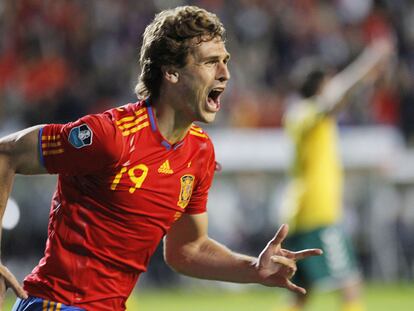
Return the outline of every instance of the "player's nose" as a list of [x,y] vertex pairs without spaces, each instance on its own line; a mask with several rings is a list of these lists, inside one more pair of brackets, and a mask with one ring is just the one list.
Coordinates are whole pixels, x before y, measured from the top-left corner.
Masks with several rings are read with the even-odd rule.
[[229,80],[231,76],[229,71],[227,63],[220,62],[218,66],[217,73],[217,80],[221,81],[219,82],[224,82]]

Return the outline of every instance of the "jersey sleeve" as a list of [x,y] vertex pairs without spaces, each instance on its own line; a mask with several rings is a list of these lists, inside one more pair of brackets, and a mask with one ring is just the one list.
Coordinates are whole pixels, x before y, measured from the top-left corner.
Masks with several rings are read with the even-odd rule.
[[295,140],[299,140],[320,122],[324,115],[313,105],[305,104],[300,104],[295,107],[289,111],[284,119],[284,126],[290,136]]
[[39,149],[42,163],[50,174],[79,175],[85,175],[97,172],[113,166],[118,162],[123,151],[123,147],[122,140],[111,119],[110,115],[104,114],[97,115],[88,115],[74,122],[63,124],[50,124],[43,127],[39,133]]
[[216,169],[216,165],[214,149],[211,143],[211,151],[209,155],[206,160],[207,165],[204,174],[199,183],[197,183],[195,188],[191,197],[190,203],[186,209],[186,214],[199,214],[205,212],[207,208],[208,193],[213,181],[214,175]]

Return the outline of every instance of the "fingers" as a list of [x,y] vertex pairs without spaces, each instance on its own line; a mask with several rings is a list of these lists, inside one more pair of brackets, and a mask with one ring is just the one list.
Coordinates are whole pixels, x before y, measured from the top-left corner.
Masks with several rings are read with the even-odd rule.
[[6,286],[4,278],[0,277],[0,310],[3,310],[2,307],[5,299],[7,287]]
[[286,270],[282,272],[282,270],[279,270],[279,273],[283,274],[283,276],[289,280],[290,279],[294,276],[297,270],[297,267],[295,261],[291,259],[285,257],[279,256],[272,256],[271,259],[272,262],[283,266],[287,269]]
[[297,293],[305,295],[306,293],[306,289],[303,288],[296,285],[289,280],[287,280],[286,287],[289,290],[295,293]]
[[279,245],[283,242],[287,235],[289,229],[287,224],[282,224],[280,228],[278,230],[274,237],[270,242],[270,244],[275,245]]
[[9,270],[8,268],[2,265],[0,265],[0,275],[4,277],[7,286],[12,288],[12,289],[16,295],[17,296],[22,299],[27,299],[28,295],[25,290],[21,287],[19,283],[15,277]]
[[283,251],[288,257],[293,259],[296,260],[301,260],[311,256],[318,256],[323,254],[323,251],[320,249],[307,249],[295,252],[294,252],[287,250],[283,250]]
[[290,272],[287,278],[292,278],[294,274],[295,274],[297,269],[295,261],[286,257],[278,256],[272,256],[271,259],[272,262],[278,264],[285,266]]
[[27,293],[20,285],[21,284],[16,284],[18,285],[12,285],[10,286],[14,292],[16,296],[22,299],[26,299],[28,298],[28,294]]

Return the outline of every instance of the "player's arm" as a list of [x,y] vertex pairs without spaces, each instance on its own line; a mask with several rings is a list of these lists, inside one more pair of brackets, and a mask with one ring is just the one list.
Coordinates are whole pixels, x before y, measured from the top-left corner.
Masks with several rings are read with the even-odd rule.
[[176,271],[189,276],[205,279],[242,283],[256,283],[268,286],[284,287],[294,292],[305,293],[304,289],[293,284],[290,280],[296,270],[296,261],[306,257],[321,254],[321,250],[316,249],[306,250],[299,252],[291,252],[280,247],[288,231],[287,225],[283,225],[261,253],[258,258],[235,253],[223,245],[209,238],[207,234],[208,219],[206,213],[192,215],[184,214],[171,228],[164,241],[164,256],[167,263]]
[[[41,165],[39,151],[38,141],[39,129],[43,126],[36,126],[15,133],[0,139],[0,220],[2,219],[6,208],[7,201],[11,191],[15,173],[24,174],[37,174],[46,173],[45,168]],[[3,301],[6,286],[11,287],[20,298],[27,298],[27,295],[11,272],[4,266],[0,263],[0,274],[2,278],[0,281],[0,306]]]
[[354,62],[349,65],[342,71],[329,80],[324,87],[317,99],[317,100],[321,105],[322,112],[330,114],[336,114],[345,106],[348,101],[344,100],[347,95],[361,82],[372,73],[380,71],[392,53],[393,49],[393,46],[390,40],[384,39],[379,39],[368,46]]

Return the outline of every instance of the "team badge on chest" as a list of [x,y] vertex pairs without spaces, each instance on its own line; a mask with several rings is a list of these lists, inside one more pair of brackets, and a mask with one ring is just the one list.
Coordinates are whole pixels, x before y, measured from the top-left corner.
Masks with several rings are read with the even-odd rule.
[[180,180],[181,184],[181,188],[179,198],[177,205],[183,209],[186,208],[191,198],[192,193],[194,184],[195,177],[192,175],[183,175]]

